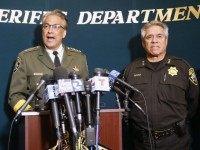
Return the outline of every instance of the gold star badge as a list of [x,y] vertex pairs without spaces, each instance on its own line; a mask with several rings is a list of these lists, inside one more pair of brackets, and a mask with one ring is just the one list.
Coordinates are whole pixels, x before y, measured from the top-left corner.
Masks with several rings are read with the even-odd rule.
[[178,71],[176,67],[170,67],[168,70],[168,74],[172,76],[173,76],[177,75]]
[[76,72],[80,71],[79,70],[75,65],[72,69]]

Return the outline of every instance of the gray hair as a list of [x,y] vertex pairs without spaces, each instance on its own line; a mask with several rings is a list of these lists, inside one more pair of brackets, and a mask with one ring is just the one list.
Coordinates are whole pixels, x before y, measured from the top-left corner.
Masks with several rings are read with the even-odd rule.
[[144,38],[146,34],[146,30],[152,26],[159,26],[164,29],[164,32],[167,38],[168,36],[169,32],[168,34],[169,28],[168,27],[165,23],[158,21],[151,21],[147,23],[141,28],[141,38],[143,39]]
[[53,10],[44,14],[42,18],[42,24],[44,24],[44,22],[47,16],[54,15],[55,15],[59,17],[65,22],[64,27],[67,31],[68,25],[68,19],[67,19],[65,14],[60,10],[58,9],[54,9],[56,10]]

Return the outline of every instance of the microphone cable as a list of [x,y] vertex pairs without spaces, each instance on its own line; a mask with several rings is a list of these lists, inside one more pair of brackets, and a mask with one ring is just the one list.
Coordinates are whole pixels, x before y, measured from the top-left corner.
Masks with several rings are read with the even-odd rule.
[[7,146],[7,150],[10,150],[11,137],[13,128],[13,125],[15,121],[15,118],[13,119],[12,120],[10,127],[8,141]]
[[[150,126],[150,122],[148,112],[148,108],[145,96],[144,95],[141,91],[140,92],[139,90],[135,92],[139,92],[137,93],[141,94],[142,97],[144,101],[145,109],[146,113],[141,109],[143,108],[140,109],[146,117],[147,127],[148,133],[148,137],[150,146],[150,150],[153,150],[152,137],[151,129]],[[136,105],[137,108],[140,108],[140,106],[133,100],[129,98],[130,101],[135,105]]]
[[[130,88],[131,89],[134,91],[139,93],[139,95],[140,93],[144,101],[145,108],[146,114],[144,111],[134,100],[130,99],[128,95],[123,93],[120,89],[114,86],[112,87],[116,90],[127,97],[128,99],[126,100],[130,100],[136,107],[137,108],[146,116],[147,127],[148,133],[149,142],[150,146],[150,150],[153,150],[152,139],[152,135],[150,126],[150,122],[148,112],[148,108],[145,96],[144,95],[141,91],[131,86],[128,86],[128,84],[126,84],[128,87],[130,92]],[[117,77],[120,73],[114,70],[109,73],[110,74],[115,77]],[[122,81],[118,80],[118,81],[122,82],[123,80]],[[124,75],[123,73],[123,77],[124,79]]]

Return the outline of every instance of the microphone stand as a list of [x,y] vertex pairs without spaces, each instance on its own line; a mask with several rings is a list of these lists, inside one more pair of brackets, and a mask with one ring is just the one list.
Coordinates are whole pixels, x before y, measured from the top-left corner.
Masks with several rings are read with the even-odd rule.
[[58,105],[55,99],[53,100],[51,100],[52,114],[53,114],[54,124],[56,130],[56,134],[59,142],[60,140],[61,142],[61,134],[60,127],[59,112],[58,113],[59,109],[58,111]]
[[22,111],[24,111],[28,105],[32,100],[37,92],[45,82],[45,80],[41,80],[40,84],[39,84],[35,90],[29,97],[25,103],[23,105],[17,112],[14,118],[14,119],[17,123],[18,119],[18,116],[21,115]]
[[90,150],[92,150],[94,148],[95,142],[95,130],[93,126],[92,128],[92,123],[91,108],[90,98],[91,94],[90,96],[91,87],[91,83],[88,81],[86,81],[85,84],[85,91],[87,111],[87,121],[88,127],[86,129],[86,143]]
[[[101,91],[109,91],[108,87],[105,87],[105,89],[98,88],[93,91],[96,91],[96,133],[95,137],[96,136],[95,140],[96,150],[99,150],[99,144],[98,146],[99,140],[99,134],[100,118],[100,101]],[[106,71],[100,68],[96,68],[94,72],[95,76],[101,77],[105,77],[103,76],[106,75]],[[98,83],[100,81],[99,79]],[[95,83],[94,84],[95,86]]]
[[74,117],[72,113],[72,109],[70,104],[70,100],[68,94],[64,94],[65,102],[67,110],[69,117],[68,115],[70,123],[70,125],[72,130],[73,136],[74,134],[75,139],[77,139],[77,132],[76,125],[74,119]]
[[100,93],[101,95],[100,91],[97,91],[96,93],[97,97],[96,98],[97,101],[96,104],[97,102],[96,107],[96,137],[95,140],[96,138],[95,142],[96,148],[98,150],[99,149],[98,146],[99,136],[99,132],[100,118]]
[[[75,99],[76,109],[77,115],[78,127],[78,131],[80,134],[82,127],[82,116],[81,105],[79,92],[75,91],[74,94],[75,92]],[[72,76],[72,80],[74,80],[79,79],[79,75],[78,75],[73,72],[71,75]]]
[[128,105],[129,105],[129,100],[128,102],[129,98],[129,95],[130,91],[126,91],[125,95],[124,104],[124,110],[125,108],[124,117],[125,119],[124,120],[127,125],[128,122],[128,116],[130,109]]
[[128,103],[129,95],[130,91],[126,91],[126,94],[124,102],[124,106],[126,111],[130,111],[128,104],[129,102]]
[[[135,102],[129,97],[130,91],[131,90],[126,89],[126,93],[125,93],[118,88],[119,87],[114,86],[111,88],[115,89],[113,90],[117,92],[115,93],[119,93],[121,96],[125,96],[125,100],[123,100],[123,103],[126,111],[130,111],[130,108],[128,106],[129,101],[131,101],[145,116],[146,114],[142,108]],[[143,94],[139,91],[139,90],[135,92],[137,92],[141,94]]]
[[[98,91],[96,93],[96,133],[95,137],[96,135],[95,140],[96,149],[99,150],[98,144],[99,142],[99,133],[100,119],[100,99],[101,93],[102,92]],[[95,69],[95,72],[97,76],[101,76],[103,72],[101,69],[97,69],[96,71]]]

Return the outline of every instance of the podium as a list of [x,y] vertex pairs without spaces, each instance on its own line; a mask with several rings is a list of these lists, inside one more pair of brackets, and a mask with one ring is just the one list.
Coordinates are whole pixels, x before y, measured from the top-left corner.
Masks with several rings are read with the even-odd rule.
[[[49,111],[45,111],[43,112],[24,112],[23,111],[22,116],[24,116],[25,128],[24,127],[25,133],[25,150],[47,150],[52,147],[55,143],[55,138],[53,141],[53,137],[50,135],[53,135],[53,125],[51,121],[51,116]],[[122,150],[122,122],[121,124],[122,117],[121,113],[124,111],[121,109],[104,109],[100,111],[100,127],[99,140],[100,144],[101,144],[109,149],[116,150]]]
[[24,116],[24,134],[25,132],[24,139],[24,144],[25,150],[48,150],[54,142],[53,141],[53,126],[51,122],[51,116],[49,111],[45,111],[41,112],[22,112],[22,116]]
[[122,150],[122,111],[123,113],[124,109],[102,109],[100,112],[100,137],[99,142],[104,146],[112,150]]

